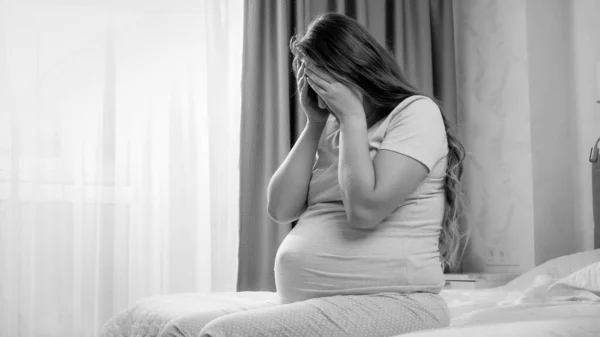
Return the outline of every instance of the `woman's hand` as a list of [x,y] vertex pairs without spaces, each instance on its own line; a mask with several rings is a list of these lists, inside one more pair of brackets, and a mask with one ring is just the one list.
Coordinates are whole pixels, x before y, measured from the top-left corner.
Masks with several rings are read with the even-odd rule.
[[300,94],[300,104],[304,111],[306,115],[308,121],[319,123],[325,123],[330,114],[327,109],[321,109],[318,105],[318,100],[316,95],[309,95],[310,88],[307,84],[307,77],[305,73],[305,64],[303,61],[300,67],[297,72],[297,81]]
[[337,81],[330,75],[312,65],[308,65],[305,70],[308,83],[319,96],[324,100],[331,111],[339,121],[343,122],[346,119],[354,117],[365,118],[365,114],[363,106],[363,96],[358,90],[351,88]]

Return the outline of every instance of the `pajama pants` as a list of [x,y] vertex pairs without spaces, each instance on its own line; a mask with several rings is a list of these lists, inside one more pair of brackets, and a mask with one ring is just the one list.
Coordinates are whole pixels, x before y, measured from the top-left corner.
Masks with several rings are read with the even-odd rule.
[[287,304],[274,304],[266,307],[252,308],[216,317],[203,317],[202,313],[193,314],[175,319],[165,326],[158,337],[222,337],[245,336],[249,337],[268,336],[286,337],[317,336],[329,337],[368,336],[392,336],[419,330],[445,327],[449,325],[449,311],[445,301],[441,296],[429,293],[383,293],[371,295],[344,295],[318,298]]

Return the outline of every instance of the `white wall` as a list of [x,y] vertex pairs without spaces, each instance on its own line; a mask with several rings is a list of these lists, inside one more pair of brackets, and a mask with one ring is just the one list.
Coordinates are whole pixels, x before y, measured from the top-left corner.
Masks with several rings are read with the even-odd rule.
[[575,185],[572,178],[575,167],[572,162],[578,156],[575,138],[578,128],[571,127],[571,123],[576,123],[572,109],[573,104],[572,91],[573,60],[569,57],[573,54],[572,41],[571,2],[562,0],[526,0],[527,28],[527,46],[529,65],[529,84],[531,125],[531,150],[532,160],[535,260],[537,264],[555,257],[580,251],[576,239],[575,202]]
[[600,0],[575,0],[572,12],[572,22],[573,28],[572,41],[573,55],[572,59],[573,83],[573,100],[570,113],[573,117],[572,127],[574,131],[575,152],[573,154],[574,167],[573,178],[575,182],[575,194],[574,198],[575,210],[575,223],[577,246],[581,249],[593,249],[593,228],[588,225],[593,220],[593,205],[589,197],[592,193],[592,186],[590,182],[591,171],[592,167],[588,160],[590,148],[600,135],[600,105],[594,102],[600,98],[600,82],[596,82],[594,75],[595,64],[600,63]]
[[[469,154],[465,166],[465,188],[469,204],[465,223],[471,230],[471,238],[463,266],[466,271],[521,272],[556,256],[593,248],[593,231],[589,150],[600,131],[600,112],[594,98],[594,71],[600,45],[600,30],[595,20],[600,14],[600,1],[522,0],[468,0],[455,2],[455,18],[460,124],[459,131]],[[490,255],[505,252],[504,263],[490,263]]]

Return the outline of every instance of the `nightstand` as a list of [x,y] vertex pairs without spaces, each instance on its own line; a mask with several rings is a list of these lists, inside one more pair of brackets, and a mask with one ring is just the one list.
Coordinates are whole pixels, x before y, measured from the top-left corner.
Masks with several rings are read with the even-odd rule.
[[467,273],[463,274],[444,274],[444,278],[446,282],[444,289],[479,289],[499,287],[506,284],[518,276],[520,275],[515,274],[485,273]]

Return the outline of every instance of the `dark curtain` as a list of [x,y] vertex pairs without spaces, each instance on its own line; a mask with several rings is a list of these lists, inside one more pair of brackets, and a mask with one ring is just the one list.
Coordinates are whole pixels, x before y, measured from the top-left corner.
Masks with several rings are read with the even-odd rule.
[[453,125],[457,120],[456,107],[455,60],[452,11],[453,1],[445,0],[246,0],[245,5],[242,92],[240,175],[240,230],[238,291],[275,291],[273,264],[277,248],[293,224],[279,225],[271,221],[267,214],[266,190],[271,177],[290,150],[305,125],[304,113],[299,110],[295,95],[295,79],[291,66],[292,56],[288,47],[291,36],[296,33],[304,33],[307,25],[319,12],[339,12],[354,18],[366,27],[378,40],[392,52],[407,75],[424,93],[435,96],[443,102],[442,110]]

